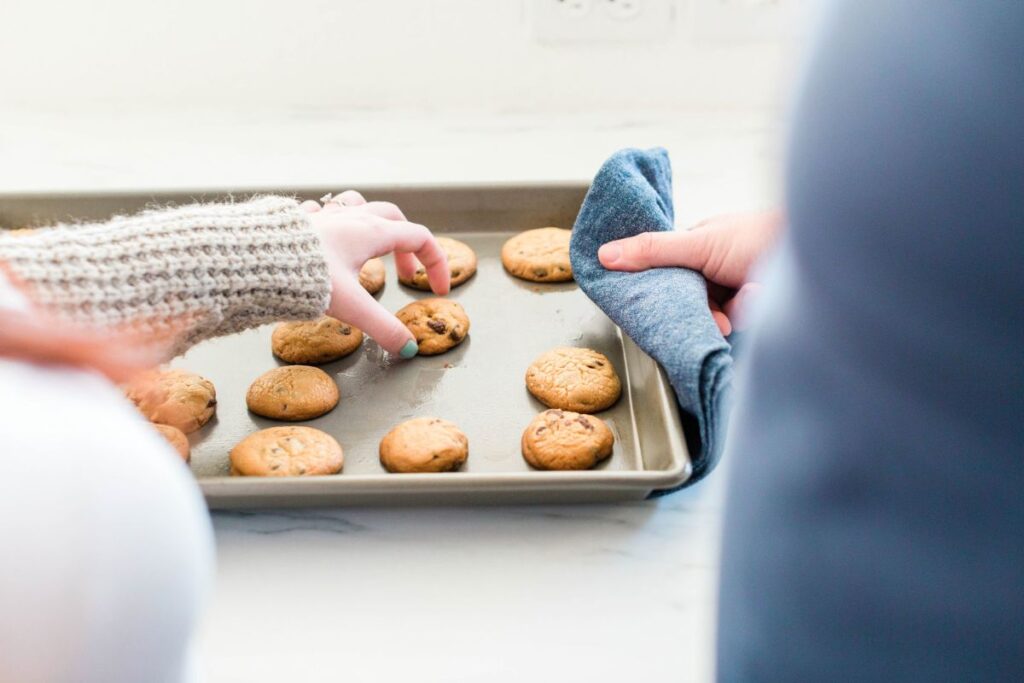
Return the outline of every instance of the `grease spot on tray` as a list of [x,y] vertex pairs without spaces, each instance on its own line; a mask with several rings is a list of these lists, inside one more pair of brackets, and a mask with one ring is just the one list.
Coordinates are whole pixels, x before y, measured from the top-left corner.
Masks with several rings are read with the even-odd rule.
[[417,377],[412,389],[412,395],[409,397],[411,406],[419,406],[433,401],[436,395],[445,373],[443,369],[428,369],[420,372]]

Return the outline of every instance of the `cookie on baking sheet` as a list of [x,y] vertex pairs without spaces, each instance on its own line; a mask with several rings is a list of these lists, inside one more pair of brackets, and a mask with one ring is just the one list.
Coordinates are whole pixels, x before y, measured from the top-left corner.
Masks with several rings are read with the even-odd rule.
[[585,413],[599,412],[613,405],[621,395],[621,382],[611,362],[605,355],[591,349],[570,347],[558,347],[542,354],[533,361],[526,373],[526,385],[531,394],[548,407]]
[[360,347],[364,335],[359,329],[329,316],[323,316],[317,320],[282,323],[273,330],[271,341],[274,355],[288,363],[303,364],[318,364],[330,362],[348,355]]
[[183,459],[187,464],[190,460],[190,445],[187,436],[180,429],[168,425],[158,424],[153,425],[163,437],[175,450]]
[[[477,270],[477,258],[475,252],[466,244],[458,240],[451,238],[440,236],[435,238],[439,245],[445,251],[451,277],[451,287],[453,288],[468,280]],[[430,286],[425,268],[419,265],[411,279],[399,277],[399,281],[404,284],[421,290],[430,291]]]
[[434,355],[442,353],[462,342],[469,332],[470,322],[462,306],[455,301],[441,298],[429,298],[416,301],[400,309],[395,315],[412,333],[417,343],[420,355]]
[[448,472],[459,468],[468,458],[468,438],[454,423],[438,418],[425,417],[408,420],[397,425],[382,438],[379,447],[380,462],[389,472],[398,473],[427,472]]
[[231,474],[238,476],[307,476],[336,474],[342,470],[344,461],[343,450],[337,441],[325,432],[313,428],[301,426],[281,426],[262,430],[250,435],[238,443],[230,452]]
[[375,294],[384,286],[386,274],[384,262],[379,258],[372,258],[363,264],[359,272],[359,280],[361,285],[371,294]]
[[504,243],[501,253],[502,264],[509,273],[521,279],[540,282],[562,282],[572,280],[573,276],[570,260],[570,244],[571,230],[554,227],[545,227],[525,231],[514,236]]
[[309,420],[327,413],[337,405],[340,395],[338,388],[333,379],[324,371],[314,367],[302,365],[291,365],[273,369],[260,376],[250,385],[246,397],[246,404],[251,412],[268,418],[287,421]]
[[569,411],[551,409],[538,414],[524,431],[521,440],[521,450],[526,461],[534,468],[545,470],[577,470],[588,469],[610,456],[614,442],[614,436],[604,421],[592,416]]
[[125,394],[138,408],[147,419],[154,423],[170,425],[187,434],[196,431],[211,419],[216,409],[216,393],[213,383],[197,374],[178,369],[164,369],[141,373],[125,386]]

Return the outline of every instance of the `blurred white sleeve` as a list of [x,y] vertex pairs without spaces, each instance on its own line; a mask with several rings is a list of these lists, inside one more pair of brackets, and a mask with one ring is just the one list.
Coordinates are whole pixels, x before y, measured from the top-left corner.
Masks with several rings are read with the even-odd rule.
[[0,680],[23,683],[178,682],[195,680],[195,659],[190,649],[194,630],[212,581],[214,549],[211,527],[201,496],[188,468],[152,428],[139,417],[113,385],[96,375],[60,368],[46,368],[0,358],[0,676]]

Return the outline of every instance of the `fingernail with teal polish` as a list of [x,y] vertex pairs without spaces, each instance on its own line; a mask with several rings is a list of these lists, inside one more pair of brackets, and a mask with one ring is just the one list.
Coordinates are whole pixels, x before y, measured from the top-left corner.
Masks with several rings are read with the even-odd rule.
[[417,343],[413,340],[409,340],[402,348],[399,354],[402,359],[409,359],[417,355],[418,351]]

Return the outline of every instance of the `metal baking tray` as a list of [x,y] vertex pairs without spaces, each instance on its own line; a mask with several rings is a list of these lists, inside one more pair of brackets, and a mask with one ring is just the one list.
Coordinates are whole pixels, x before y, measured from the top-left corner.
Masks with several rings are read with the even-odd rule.
[[[280,364],[270,353],[271,325],[199,344],[172,364],[207,376],[218,389],[218,416],[192,436],[192,469],[211,508],[254,508],[278,506],[601,502],[644,499],[654,490],[676,486],[687,479],[692,468],[670,384],[658,365],[625,336],[575,285],[530,283],[508,276],[500,262],[500,249],[505,239],[522,230],[552,225],[571,228],[587,186],[542,184],[507,186],[388,187],[360,188],[367,198],[395,201],[410,219],[468,243],[478,253],[478,274],[449,294],[464,306],[472,322],[468,339],[449,353],[405,361],[389,359],[371,339],[349,357],[321,367],[336,379],[343,398],[329,414],[303,423],[330,433],[344,446],[345,466],[340,475],[303,478],[248,478],[228,476],[228,452],[240,439],[259,429],[282,423],[249,414],[244,399],[249,383],[261,373]],[[613,455],[593,470],[573,472],[532,471],[520,454],[520,434],[533,417],[545,407],[526,391],[524,377],[527,366],[539,353],[559,345],[593,347],[609,356],[623,381],[623,394],[617,405],[597,415],[609,424],[616,438]],[[253,194],[252,188],[221,192],[131,193],[54,196],[0,196],[0,227],[44,225],[57,220],[94,220],[156,204],[177,204]],[[378,462],[378,441],[396,423],[417,416],[439,416],[457,423],[468,436],[471,455],[461,471],[441,474],[388,474]],[[388,273],[379,301],[391,311],[430,294],[398,285],[392,260],[386,258]],[[329,188],[274,188],[304,198],[320,198]]]

